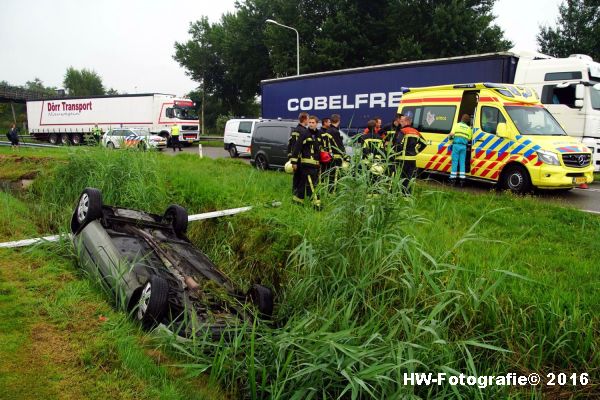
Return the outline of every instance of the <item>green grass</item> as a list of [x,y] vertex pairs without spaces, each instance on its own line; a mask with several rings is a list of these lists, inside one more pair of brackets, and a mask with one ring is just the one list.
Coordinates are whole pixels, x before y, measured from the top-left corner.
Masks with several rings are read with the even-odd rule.
[[[463,388],[412,388],[399,385],[401,373],[409,370],[476,372],[480,374],[530,373],[556,371],[590,373],[592,384],[584,387],[545,388],[547,398],[598,397],[600,325],[596,311],[600,298],[594,255],[600,248],[600,221],[598,217],[548,203],[534,197],[519,197],[495,192],[472,194],[419,182],[414,198],[405,199],[380,187],[370,188],[362,175],[344,177],[339,195],[324,198],[325,210],[321,213],[291,204],[291,177],[280,172],[260,172],[235,159],[208,160],[185,154],[168,158],[156,153],[108,152],[97,149],[62,149],[62,161],[52,163],[22,199],[31,207],[29,229],[44,232],[64,230],[80,190],[88,185],[101,188],[106,202],[161,213],[169,203],[180,203],[192,213],[250,205],[255,208],[247,214],[190,224],[189,237],[243,287],[256,280],[277,289],[276,330],[261,323],[238,334],[233,343],[227,345],[201,341],[170,347],[183,354],[190,374],[207,376],[236,395],[257,398],[331,397],[390,398],[416,394],[424,398],[506,398],[538,398],[541,393],[488,387],[485,391]],[[379,198],[368,198],[367,192],[380,190]],[[271,207],[272,201],[281,201],[281,207]]]

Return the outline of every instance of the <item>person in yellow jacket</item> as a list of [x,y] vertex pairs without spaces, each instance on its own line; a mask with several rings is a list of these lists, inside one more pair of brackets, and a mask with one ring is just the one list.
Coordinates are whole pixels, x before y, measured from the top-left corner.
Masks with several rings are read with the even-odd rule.
[[180,132],[180,128],[177,124],[173,124],[171,127],[171,131],[170,135],[171,145],[174,153],[176,151],[176,147],[178,147],[180,152],[181,150],[182,152],[182,146],[180,141],[179,140]]
[[450,140],[452,140],[452,150],[451,155],[452,159],[450,180],[453,184],[456,182],[457,174],[461,185],[462,186],[466,177],[465,176],[465,166],[467,149],[472,137],[472,130],[470,126],[470,117],[468,114],[464,114],[461,118],[461,122],[457,124],[454,132],[450,133]]

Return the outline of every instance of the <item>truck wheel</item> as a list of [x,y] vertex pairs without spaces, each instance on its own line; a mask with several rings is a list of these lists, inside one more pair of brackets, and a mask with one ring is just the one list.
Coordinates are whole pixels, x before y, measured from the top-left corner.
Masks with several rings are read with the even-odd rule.
[[247,295],[250,299],[252,303],[256,306],[260,314],[261,318],[270,319],[273,314],[273,296],[272,291],[268,288],[259,284],[253,284],[249,291]]
[[141,290],[137,304],[136,317],[142,324],[144,328],[151,329],[157,326],[161,321],[166,310],[167,306],[169,287],[167,282],[161,277],[154,275],[145,283]]
[[163,218],[163,223],[171,225],[175,234],[179,237],[183,237],[187,231],[188,223],[188,214],[186,209],[178,205],[170,205],[165,212]]
[[49,143],[55,145],[58,143],[58,139],[59,139],[57,134],[55,133],[51,133],[48,138]]
[[523,194],[529,193],[532,188],[531,181],[528,172],[525,167],[518,165],[511,165],[502,173],[502,177],[500,183],[502,188],[505,189],[510,190],[514,193]]
[[66,133],[64,133],[60,135],[61,144],[65,145],[69,145],[70,143],[70,138],[68,134]]
[[239,154],[238,153],[236,147],[233,143],[231,143],[228,148],[229,154],[231,158],[235,158],[238,157]]
[[82,142],[82,136],[79,134],[74,134],[71,138],[72,144],[76,145],[80,145]]
[[81,194],[71,222],[71,228],[74,233],[82,228],[91,221],[98,219],[102,217],[102,195],[99,189],[91,188],[85,188]]
[[258,154],[255,159],[255,165],[257,169],[262,170],[267,170],[269,166],[266,158],[263,154]]

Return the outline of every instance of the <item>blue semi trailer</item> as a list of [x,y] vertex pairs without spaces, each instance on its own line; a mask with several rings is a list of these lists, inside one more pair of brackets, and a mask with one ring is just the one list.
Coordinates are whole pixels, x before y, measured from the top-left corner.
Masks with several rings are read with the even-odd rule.
[[262,81],[262,118],[296,118],[300,111],[305,111],[323,117],[336,113],[341,115],[343,127],[347,129],[365,127],[368,120],[376,116],[381,116],[386,123],[392,120],[401,99],[403,87],[416,87],[469,82],[488,82],[513,83],[518,58],[509,53],[492,53],[480,55],[390,64],[302,75]]

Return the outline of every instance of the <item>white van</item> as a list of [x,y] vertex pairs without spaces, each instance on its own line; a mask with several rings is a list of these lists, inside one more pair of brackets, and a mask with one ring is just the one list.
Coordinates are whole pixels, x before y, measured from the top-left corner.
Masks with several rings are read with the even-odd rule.
[[241,154],[249,154],[250,150],[252,135],[255,126],[259,119],[232,119],[227,121],[224,133],[224,149],[229,151],[230,156],[234,158]]

